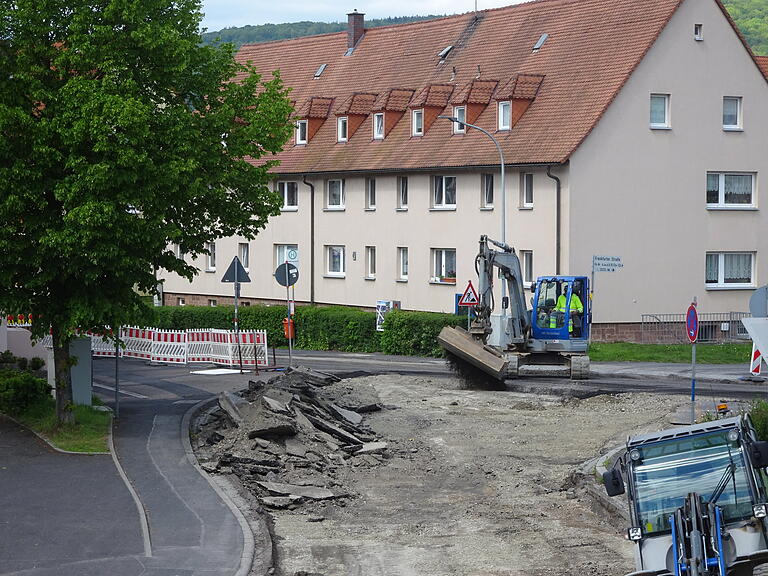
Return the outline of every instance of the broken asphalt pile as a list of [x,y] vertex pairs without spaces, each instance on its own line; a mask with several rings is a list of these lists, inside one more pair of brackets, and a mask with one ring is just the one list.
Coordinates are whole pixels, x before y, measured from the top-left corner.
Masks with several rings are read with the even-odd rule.
[[206,412],[198,419],[193,441],[201,465],[208,473],[234,473],[265,507],[291,509],[317,501],[337,499],[343,506],[345,498],[353,497],[341,482],[340,469],[348,467],[371,467],[380,465],[389,456],[386,443],[379,440],[364,422],[365,414],[382,408],[377,394],[371,385],[349,385],[334,376],[304,368],[289,369],[266,382],[249,382],[249,388],[236,394],[225,392],[220,394],[218,404]]

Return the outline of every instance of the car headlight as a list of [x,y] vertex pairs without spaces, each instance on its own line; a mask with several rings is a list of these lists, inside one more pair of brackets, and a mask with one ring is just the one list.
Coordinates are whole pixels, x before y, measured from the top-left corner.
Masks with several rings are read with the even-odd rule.
[[632,461],[639,461],[641,457],[641,452],[637,449],[632,449],[629,454]]
[[765,504],[758,504],[753,506],[753,513],[754,517],[759,518],[765,518],[768,514],[768,506]]
[[629,540],[634,541],[638,541],[642,539],[642,527],[630,527],[628,530],[628,536]]
[[732,429],[728,432],[727,436],[728,440],[732,442],[736,442],[739,438],[739,433],[737,429]]

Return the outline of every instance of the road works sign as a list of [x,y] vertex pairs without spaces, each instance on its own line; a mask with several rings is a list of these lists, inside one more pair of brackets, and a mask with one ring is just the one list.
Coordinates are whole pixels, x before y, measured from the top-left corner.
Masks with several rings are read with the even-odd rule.
[[479,298],[470,280],[467,287],[458,303],[459,306],[474,306],[479,304]]
[[696,343],[698,338],[699,324],[697,310],[695,305],[691,304],[688,309],[686,315],[686,331],[688,338],[691,343]]

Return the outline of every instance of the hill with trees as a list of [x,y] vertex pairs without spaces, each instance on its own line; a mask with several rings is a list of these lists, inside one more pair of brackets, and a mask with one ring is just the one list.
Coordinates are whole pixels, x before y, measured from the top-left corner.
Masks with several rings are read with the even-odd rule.
[[[331,23],[303,21],[302,22],[236,27],[229,27],[220,31],[203,33],[203,42],[207,44],[214,43],[218,40],[233,43],[237,49],[244,44],[270,41],[343,31],[347,25],[344,21]],[[768,56],[768,0],[722,0],[725,6],[755,53]],[[368,28],[432,19],[441,16],[429,15],[428,16],[396,17],[369,20],[365,23]]]

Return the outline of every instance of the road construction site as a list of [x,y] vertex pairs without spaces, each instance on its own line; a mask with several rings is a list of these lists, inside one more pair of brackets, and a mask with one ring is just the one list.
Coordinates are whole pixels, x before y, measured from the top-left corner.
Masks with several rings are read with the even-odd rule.
[[626,519],[605,510],[583,484],[595,485],[594,464],[584,465],[623,443],[627,435],[670,426],[670,416],[690,401],[686,396],[633,393],[567,396],[518,393],[503,389],[470,389],[460,378],[388,374],[337,381],[307,370],[254,383],[238,395],[220,395],[219,405],[202,413],[192,440],[203,469],[223,480],[236,484],[250,503],[247,515],[265,518],[272,534],[273,574],[280,576],[324,575],[406,576],[411,575],[514,576],[565,575],[613,576],[633,571],[632,544],[625,539]]

